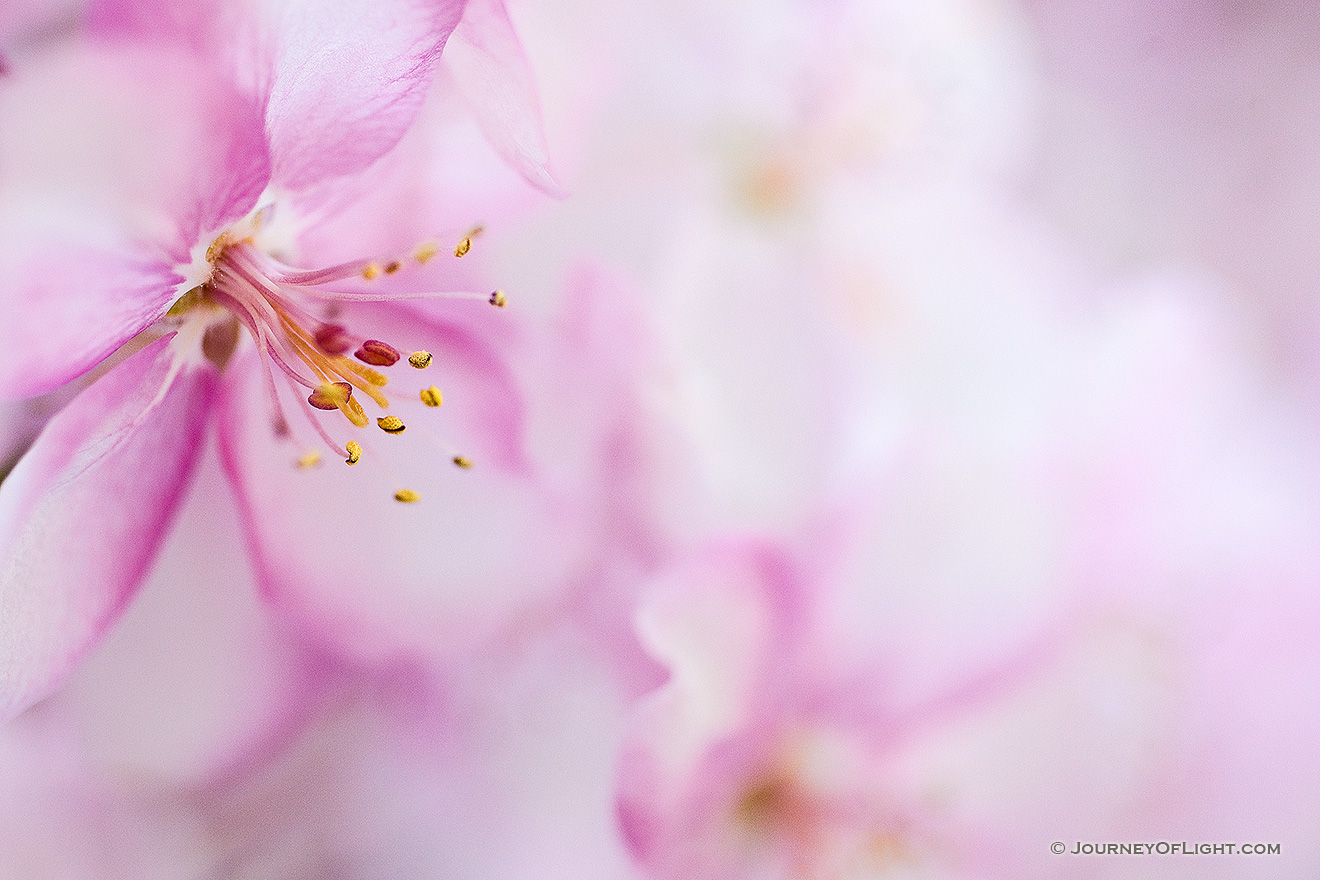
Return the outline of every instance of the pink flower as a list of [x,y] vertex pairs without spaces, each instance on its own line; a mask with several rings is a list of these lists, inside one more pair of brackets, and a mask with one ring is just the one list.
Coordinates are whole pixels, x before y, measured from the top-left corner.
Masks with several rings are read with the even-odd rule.
[[[557,585],[583,549],[582,531],[526,447],[526,381],[505,359],[520,343],[500,315],[460,301],[415,308],[402,303],[465,277],[449,270],[480,231],[457,226],[445,242],[391,238],[383,255],[365,259],[359,238],[333,224],[352,207],[419,112],[446,38],[464,46],[451,78],[474,107],[497,106],[480,117],[499,150],[538,184],[551,189],[527,67],[500,2],[400,2],[316,6],[177,6],[164,18],[137,4],[100,3],[89,15],[89,38],[30,55],[0,95],[4,126],[0,263],[8,321],[0,335],[0,380],[11,396],[40,394],[75,380],[95,380],[49,424],[0,489],[0,620],[0,715],[10,716],[49,693],[122,611],[149,567],[194,468],[212,412],[218,410],[222,457],[238,495],[264,594],[298,624],[372,657],[478,641],[503,625],[509,612]],[[298,269],[302,241],[337,245],[337,265]],[[504,295],[486,288],[477,296],[503,307]],[[393,211],[366,220],[386,228]],[[578,368],[594,369],[590,351]]]

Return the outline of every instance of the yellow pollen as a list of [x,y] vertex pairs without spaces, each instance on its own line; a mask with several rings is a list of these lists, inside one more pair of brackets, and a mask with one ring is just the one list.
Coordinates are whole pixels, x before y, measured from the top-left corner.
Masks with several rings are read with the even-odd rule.
[[420,398],[423,403],[429,407],[438,407],[442,405],[443,400],[441,390],[437,387],[433,385],[428,388],[420,390]]
[[432,353],[425,351],[416,351],[409,356],[408,361],[412,366],[418,369],[424,369],[429,366],[432,360]]
[[420,264],[424,264],[432,258],[438,253],[438,246],[433,242],[427,242],[418,246],[413,255],[414,260]]
[[472,244],[471,237],[464,237],[455,248],[454,253],[455,257],[460,258],[464,256],[470,251]]
[[462,469],[467,470],[472,468],[473,464],[471,460],[463,456],[455,456],[452,460],[455,465]]
[[420,500],[420,495],[415,491],[408,489],[399,489],[394,495],[395,500],[404,503],[414,503]]
[[321,459],[320,451],[314,450],[309,450],[298,459],[297,466],[301,469],[309,469],[319,464]]
[[406,428],[403,422],[396,416],[385,416],[377,419],[377,423],[380,428],[386,432],[394,434],[402,433]]
[[367,280],[373,280],[381,274],[382,269],[378,263],[370,262],[361,271],[362,276]]
[[360,461],[362,453],[362,449],[360,445],[357,441],[348,441],[346,445],[346,449],[348,457],[345,462],[349,465],[355,465]]
[[500,290],[495,290],[490,296],[488,300],[490,304],[499,308],[504,308],[507,303],[506,295]]
[[384,272],[387,274],[392,274],[400,270],[401,264],[398,260],[392,260],[384,266]]

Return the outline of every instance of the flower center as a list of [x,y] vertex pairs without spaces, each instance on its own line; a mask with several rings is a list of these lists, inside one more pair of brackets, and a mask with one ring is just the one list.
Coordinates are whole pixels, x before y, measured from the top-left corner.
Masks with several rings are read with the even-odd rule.
[[[346,464],[356,465],[363,455],[362,445],[353,439],[342,445],[334,441],[314,411],[337,411],[356,428],[366,428],[371,421],[363,404],[364,398],[381,411],[375,422],[385,434],[401,434],[407,429],[400,417],[388,413],[391,401],[385,390],[390,380],[383,371],[405,359],[400,350],[385,340],[363,337],[337,321],[315,317],[307,301],[329,305],[349,301],[374,301],[437,296],[442,294],[351,293],[324,286],[355,277],[371,280],[400,271],[407,263],[424,264],[440,252],[434,244],[422,244],[406,257],[358,260],[325,269],[305,271],[286,266],[257,247],[253,240],[266,212],[260,212],[216,238],[205,252],[205,280],[185,293],[170,310],[167,317],[177,320],[196,315],[207,322],[202,344],[203,355],[223,368],[236,346],[239,324],[245,327],[257,347],[276,418],[276,432],[287,437],[293,429],[281,406],[277,376],[296,392],[308,423],[331,449],[346,455]],[[433,385],[421,390],[418,398],[428,407],[440,407],[443,398],[440,389]],[[405,360],[413,369],[427,369],[433,360],[430,351],[414,351]],[[455,258],[467,253],[479,229],[465,235],[454,250]],[[320,453],[311,450],[298,459],[299,467],[319,465]],[[408,503],[420,500],[416,492],[405,489],[394,493],[397,500]],[[472,467],[468,458],[453,453],[452,462],[463,470]],[[504,307],[504,294],[498,291],[486,297],[489,304]]]

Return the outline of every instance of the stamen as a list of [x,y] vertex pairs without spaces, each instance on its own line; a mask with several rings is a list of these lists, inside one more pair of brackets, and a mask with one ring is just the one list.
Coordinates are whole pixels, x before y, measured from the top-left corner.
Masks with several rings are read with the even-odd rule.
[[352,388],[347,382],[325,383],[313,391],[307,398],[309,404],[318,409],[325,410],[339,409],[345,406],[351,398]]
[[354,355],[359,360],[374,366],[391,366],[399,360],[401,356],[400,352],[392,346],[379,340],[366,340]]
[[488,302],[492,305],[498,308],[504,308],[507,303],[506,295],[500,290],[495,290],[490,296]]
[[[298,409],[330,451],[345,450],[350,467],[362,461],[365,441],[350,440],[341,448],[314,411],[339,410],[355,427],[366,427],[371,423],[360,399],[369,398],[387,412],[391,402],[382,390],[390,380],[379,368],[391,367],[405,356],[393,346],[379,339],[362,339],[337,321],[337,313],[312,311],[307,301],[332,301],[327,309],[335,310],[334,300],[380,301],[430,297],[438,294],[385,292],[370,294],[332,290],[320,285],[358,275],[368,280],[405,269],[407,257],[365,259],[313,271],[294,270],[257,249],[247,233],[224,233],[213,242],[207,255],[212,263],[207,281],[182,297],[170,314],[176,318],[194,309],[224,310],[233,317],[207,316],[207,332],[216,327],[214,350],[218,363],[233,349],[240,325],[249,331],[265,366],[264,373],[282,436],[301,446],[279,404],[282,393],[273,377],[281,374],[295,394],[306,394],[307,407]],[[399,435],[406,430],[402,418],[383,414],[375,419],[382,432]],[[427,408],[442,405],[441,389],[434,385],[419,391],[419,398]],[[295,459],[298,468],[310,469],[321,464],[323,452],[311,449]],[[431,351],[417,350],[407,355],[409,365],[426,370],[433,362]],[[413,251],[410,258],[422,264],[438,254],[435,243],[423,243]],[[462,469],[472,468],[472,462],[448,446],[440,451]],[[394,496],[403,503],[414,503],[421,495],[410,489],[400,489]],[[465,254],[482,228],[476,226],[460,243]],[[424,423],[416,427],[425,439],[432,439]],[[477,300],[485,296],[478,293],[451,294]],[[489,299],[503,306],[503,294],[498,292]]]
[[460,258],[464,256],[470,251],[472,244],[471,237],[464,237],[455,248],[454,255],[456,258]]

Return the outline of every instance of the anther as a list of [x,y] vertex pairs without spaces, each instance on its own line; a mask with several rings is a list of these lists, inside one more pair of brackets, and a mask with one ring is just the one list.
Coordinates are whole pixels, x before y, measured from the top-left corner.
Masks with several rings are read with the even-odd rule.
[[228,233],[224,233],[216,238],[209,246],[205,254],[206,261],[213,264],[217,261],[224,250],[230,243],[230,237]]
[[442,405],[443,400],[441,390],[437,387],[433,385],[428,388],[420,390],[420,399],[427,407],[438,407]]
[[367,280],[373,280],[381,274],[382,270],[379,264],[372,262],[365,265],[361,271],[362,276]]
[[297,466],[301,469],[309,469],[319,464],[321,459],[320,452],[313,449],[305,453],[298,459]]
[[471,237],[464,237],[455,248],[454,255],[456,258],[460,258],[464,256],[470,251],[472,244]]
[[432,360],[432,353],[425,351],[415,351],[408,358],[409,364],[418,369],[424,369],[429,366]]
[[387,433],[396,434],[402,433],[407,428],[399,417],[390,415],[392,416],[378,417],[377,422],[378,426]]
[[488,302],[492,305],[498,308],[504,308],[507,303],[506,295],[500,290],[495,290],[489,297]]
[[438,246],[433,242],[427,242],[418,246],[413,255],[413,259],[420,264],[424,264],[432,258],[438,253]]
[[392,274],[398,271],[402,264],[397,260],[390,260],[384,267],[384,272],[387,274]]
[[345,382],[323,384],[312,392],[307,399],[309,404],[317,409],[326,410],[342,409],[351,399],[352,386]]
[[346,450],[348,457],[345,464],[354,465],[360,461],[362,453],[362,449],[360,445],[357,441],[348,441],[346,445]]
[[471,460],[463,456],[455,456],[452,460],[455,465],[462,469],[467,470],[472,468],[473,464]]
[[399,351],[387,343],[377,340],[366,340],[355,353],[354,357],[363,362],[375,366],[390,366],[397,362],[401,356]]
[[323,324],[315,331],[314,340],[318,348],[324,353],[330,355],[340,355],[346,353],[352,346],[352,339],[347,330],[343,326],[332,324]]
[[414,503],[420,500],[420,495],[415,491],[408,489],[400,489],[394,493],[395,500],[404,503]]

